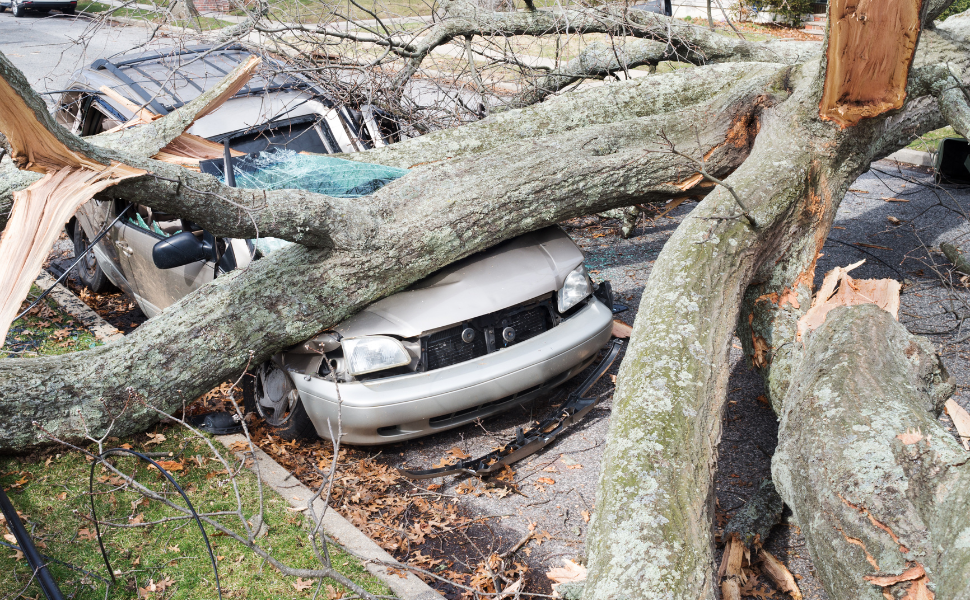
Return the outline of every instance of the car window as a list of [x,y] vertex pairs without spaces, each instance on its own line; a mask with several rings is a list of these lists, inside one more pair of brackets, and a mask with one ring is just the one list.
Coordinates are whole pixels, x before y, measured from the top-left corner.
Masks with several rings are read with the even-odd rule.
[[312,122],[285,124],[261,131],[250,133],[245,132],[233,136],[230,140],[230,146],[235,150],[250,154],[274,148],[286,148],[301,152],[307,152],[321,154],[327,154],[340,151],[333,142],[329,143],[319,125]]
[[180,233],[183,229],[183,223],[180,219],[172,215],[155,211],[148,206],[138,205],[129,212],[128,223],[133,226],[156,235],[163,238]]

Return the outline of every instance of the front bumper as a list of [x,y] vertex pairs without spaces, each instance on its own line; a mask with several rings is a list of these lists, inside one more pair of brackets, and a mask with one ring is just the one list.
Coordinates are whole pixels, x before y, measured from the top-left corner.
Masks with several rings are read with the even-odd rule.
[[612,311],[596,298],[590,298],[584,308],[552,329],[531,339],[473,360],[428,372],[389,377],[384,379],[339,384],[339,402],[337,385],[320,377],[291,373],[307,413],[321,437],[331,438],[331,427],[336,434],[339,414],[343,442],[360,445],[381,444],[410,439],[459,426],[509,409],[535,398],[579,373],[594,360],[598,351],[609,341],[612,327]]

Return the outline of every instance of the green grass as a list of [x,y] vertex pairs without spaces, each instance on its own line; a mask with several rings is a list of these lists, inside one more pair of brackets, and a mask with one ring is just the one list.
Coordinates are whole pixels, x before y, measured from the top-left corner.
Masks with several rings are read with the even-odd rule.
[[[83,574],[56,563],[51,566],[52,574],[67,597],[120,599],[139,597],[139,589],[148,589],[152,581],[165,589],[146,594],[148,598],[175,599],[216,598],[215,579],[202,537],[194,520],[180,520],[130,528],[106,527],[101,530],[118,582],[109,588],[97,577],[108,578],[89,517],[88,476],[91,464],[80,452],[62,450],[23,457],[10,457],[0,460],[0,484],[6,489],[43,553],[91,572]],[[206,444],[183,428],[159,426],[152,434],[142,434],[127,441],[136,450],[146,452],[171,451],[173,456],[155,459],[172,461],[182,466],[172,472],[198,510],[210,512],[236,510],[235,496],[222,464],[214,459]],[[223,597],[252,599],[311,598],[317,584],[294,587],[297,579],[285,577],[237,541],[205,525],[218,561]],[[307,538],[308,518],[289,509],[286,500],[264,487],[266,535],[257,541],[279,560],[290,567],[313,568],[318,566]],[[95,499],[100,520],[123,524],[156,522],[180,514],[158,501],[150,501],[124,487],[121,480],[100,465],[95,468]],[[0,598],[15,597],[23,588],[25,597],[43,597],[39,588],[32,583],[29,565],[11,550],[0,548]],[[113,459],[118,469],[182,506],[183,500],[156,470],[131,456]],[[385,595],[390,593],[384,584],[366,572],[358,560],[330,547],[334,567],[372,593]],[[251,520],[259,507],[254,475],[244,468],[237,478],[246,517]],[[216,516],[220,523],[241,533],[242,527],[238,516]],[[335,589],[328,595],[336,598],[340,586],[331,581]],[[166,439],[155,444],[151,437],[160,434]],[[328,599],[326,584],[319,597]]]
[[[0,350],[0,359],[17,357],[26,358],[62,354],[91,348],[99,344],[95,337],[80,324],[74,317],[63,311],[51,299],[47,298],[23,318],[12,323],[4,345]],[[21,306],[21,311],[31,304],[43,290],[32,284],[28,299]]]
[[[109,13],[110,16],[144,20],[156,23],[164,22],[165,18],[162,13],[134,8],[115,8],[102,3],[90,0],[79,0],[76,10],[91,14]],[[203,30],[217,29],[231,25],[232,23],[211,17],[200,17],[194,20],[179,20],[173,21],[168,24],[179,27],[195,28],[199,27]]]
[[952,127],[946,127],[925,134],[913,141],[907,148],[929,152],[935,152],[939,149],[940,142],[944,139],[952,137],[960,138],[961,136],[954,131]]

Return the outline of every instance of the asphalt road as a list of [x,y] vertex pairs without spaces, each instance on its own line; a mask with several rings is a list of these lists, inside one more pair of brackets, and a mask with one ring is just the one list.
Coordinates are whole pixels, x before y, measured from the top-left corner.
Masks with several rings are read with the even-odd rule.
[[30,12],[23,18],[15,18],[8,9],[0,15],[0,51],[24,72],[32,86],[40,93],[63,89],[74,71],[100,58],[107,58],[145,44],[149,47],[167,41],[160,37],[152,38],[152,30],[146,27],[107,25],[82,17],[70,17],[53,10],[48,16]]

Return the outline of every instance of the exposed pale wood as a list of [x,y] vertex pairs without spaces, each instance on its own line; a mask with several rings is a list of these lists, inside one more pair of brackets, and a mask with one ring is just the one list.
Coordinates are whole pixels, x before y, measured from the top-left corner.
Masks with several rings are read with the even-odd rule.
[[970,414],[952,399],[948,399],[944,407],[954,424],[960,438],[960,440],[965,449],[970,450]]
[[614,318],[612,328],[612,336],[621,339],[628,339],[632,331],[632,327],[624,322]]
[[798,322],[798,333],[799,339],[806,333],[819,327],[824,321],[829,311],[841,306],[851,306],[870,303],[875,304],[898,318],[900,283],[892,279],[870,280],[856,280],[847,275],[850,271],[863,264],[864,260],[845,267],[838,267],[827,273],[810,309]]
[[45,174],[51,171],[58,171],[66,166],[77,168],[84,167],[94,170],[102,170],[106,166],[70,149],[39,121],[32,110],[6,79],[0,78],[0,129],[4,134],[11,149],[11,156],[16,163],[21,164],[23,169]]
[[855,126],[863,119],[870,118],[901,107],[906,97],[906,85],[921,30],[920,20],[922,0],[886,0],[882,2],[867,0],[831,0],[829,7],[829,35],[826,53],[827,67],[819,112],[821,118],[834,121],[843,127]]
[[735,579],[731,578],[732,579],[724,579],[721,583],[721,591],[723,600],[741,600],[741,596],[740,587],[738,583]]
[[16,193],[8,224],[0,237],[0,346],[4,341],[11,322],[18,312],[21,301],[26,297],[32,283],[37,276],[50,249],[65,223],[74,213],[79,205],[122,179],[144,174],[142,170],[120,164],[115,164],[108,168],[96,171],[84,168],[63,167],[60,171],[48,175],[25,190]]
[[139,105],[125,97],[115,90],[107,86],[101,86],[99,90],[106,96],[116,101],[124,106],[134,113],[134,118],[116,128],[123,128],[144,123],[148,123],[156,119],[162,117],[147,108]]
[[761,567],[762,571],[774,584],[779,589],[791,595],[794,600],[802,600],[802,595],[792,574],[778,559],[769,552],[759,546],[757,549],[757,555],[761,561]]

